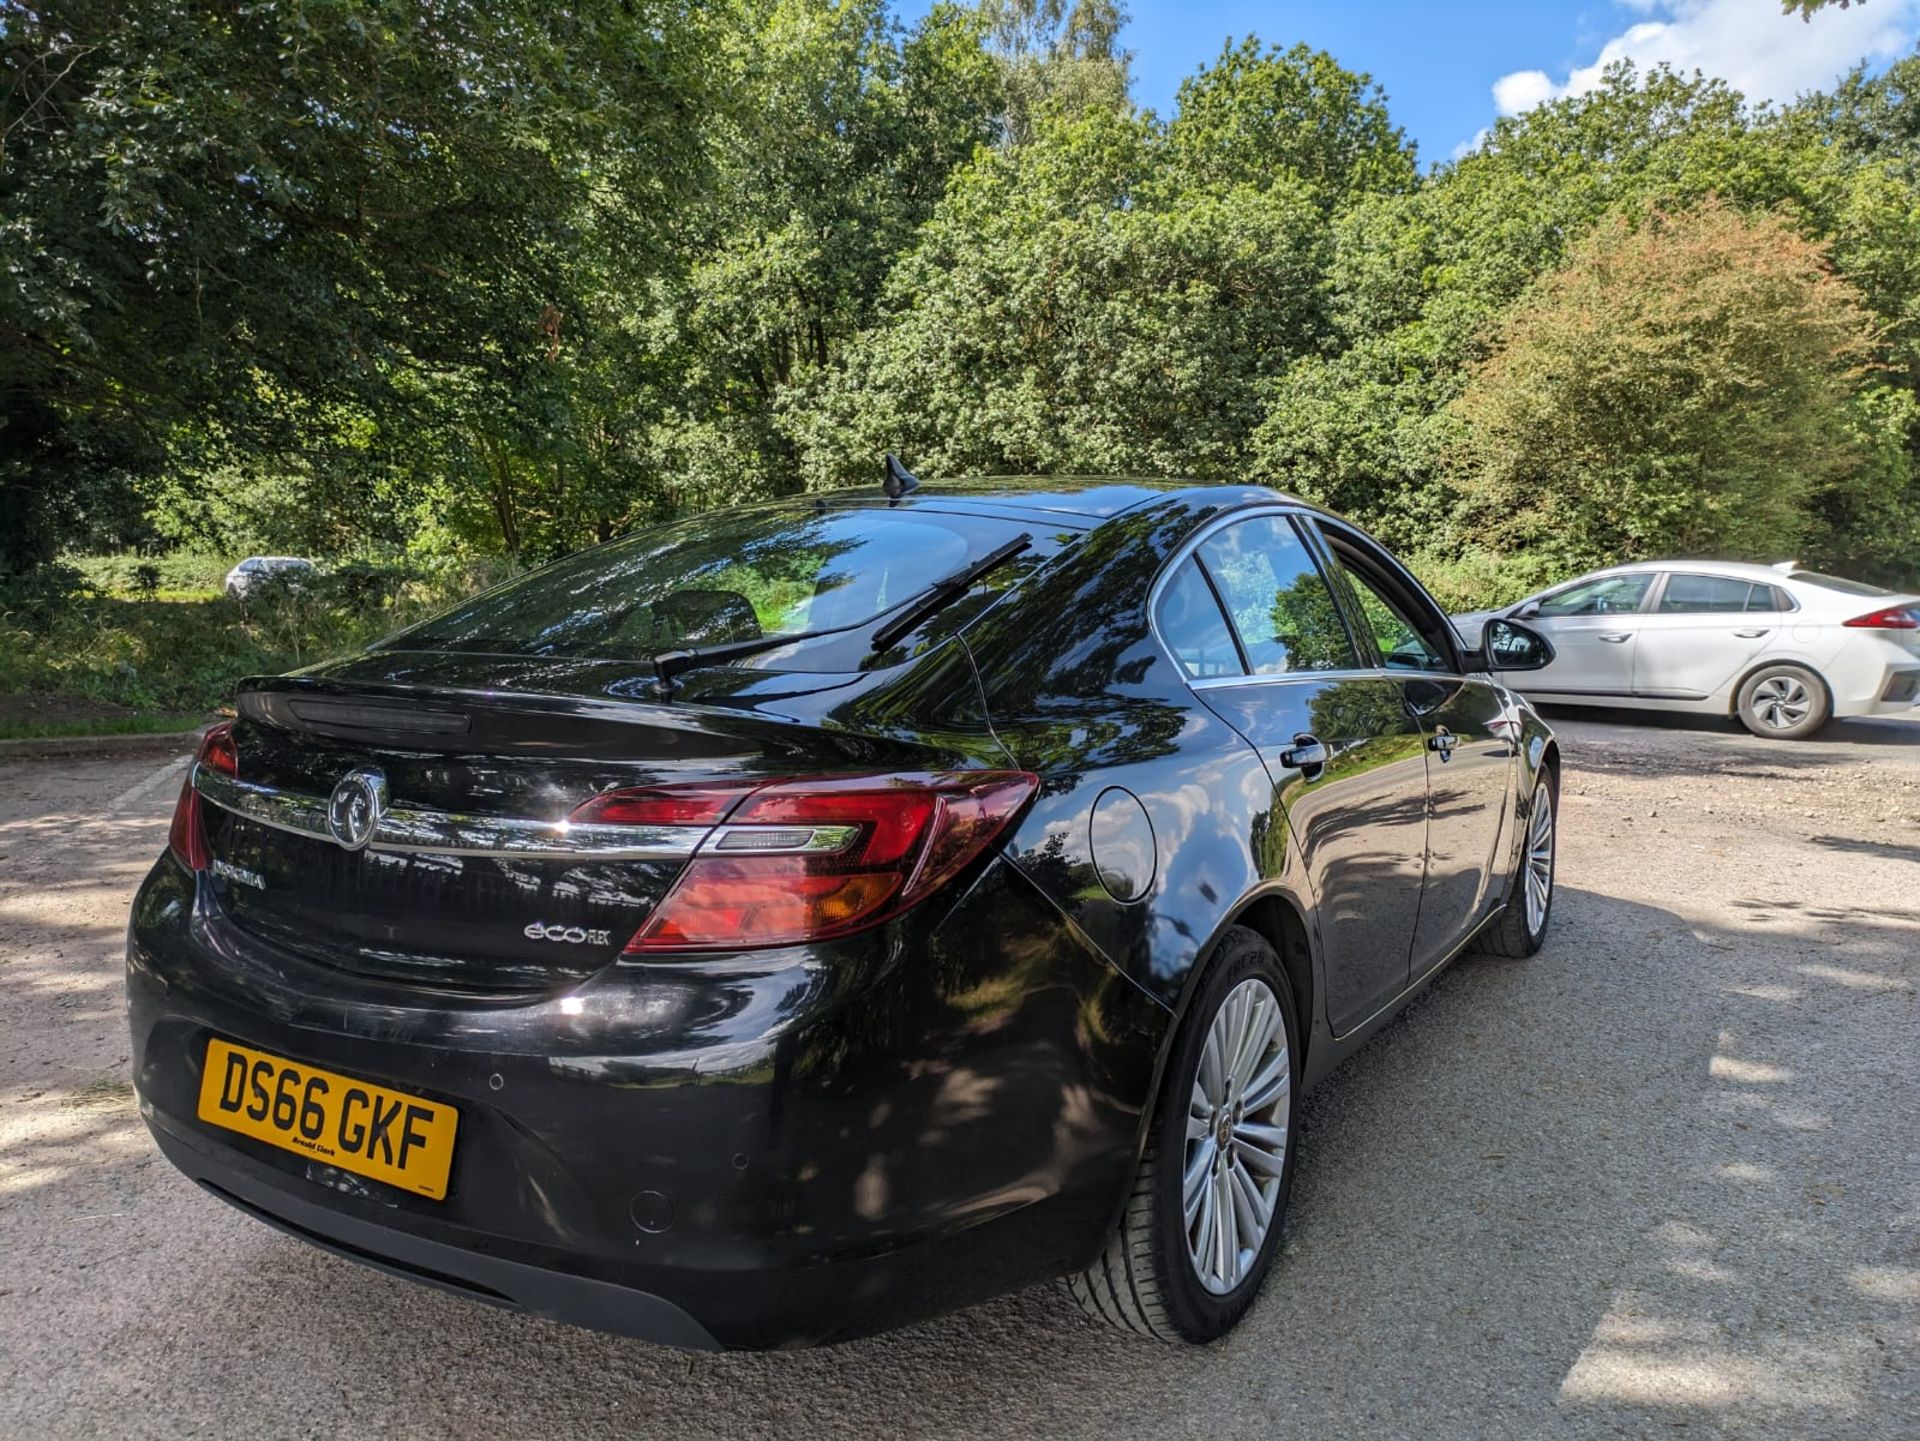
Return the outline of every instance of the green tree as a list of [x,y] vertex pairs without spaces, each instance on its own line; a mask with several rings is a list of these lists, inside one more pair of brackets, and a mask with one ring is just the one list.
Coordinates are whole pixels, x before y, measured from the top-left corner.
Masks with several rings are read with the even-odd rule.
[[1033,137],[1039,118],[1050,109],[1071,116],[1095,107],[1122,113],[1128,108],[1130,53],[1119,48],[1118,37],[1129,16],[1117,0],[979,0],[978,13],[985,22],[987,46],[1002,72],[1003,132],[1009,144],[1023,145]]
[[[849,347],[846,362],[788,405],[805,475],[815,486],[865,480],[883,449],[902,450],[932,474],[1028,470],[1163,474],[1225,479],[1243,475],[1271,378],[1292,359],[1315,352],[1328,338],[1324,291],[1329,187],[1409,183],[1412,163],[1388,131],[1356,160],[1343,137],[1374,134],[1384,116],[1364,81],[1313,55],[1245,47],[1227,52],[1221,74],[1203,73],[1184,90],[1197,109],[1170,122],[1103,109],[1046,115],[1029,143],[985,153],[960,174],[889,277],[878,322]],[[1256,124],[1254,119],[1278,95],[1293,96],[1312,123]],[[1215,155],[1211,170],[1196,163],[1197,150]]]
[[406,378],[421,373],[483,375],[492,404],[537,404],[540,368],[581,316],[579,288],[597,240],[615,236],[622,279],[650,274],[670,250],[673,209],[698,174],[712,24],[684,0],[639,0],[560,7],[515,0],[420,7],[402,0],[289,0],[281,5],[208,8],[172,0],[67,0],[51,6],[0,0],[0,341],[0,420],[9,435],[5,535],[42,535],[41,515],[63,503],[38,476],[86,477],[96,489],[121,474],[160,469],[183,437],[226,445],[256,461],[296,454],[327,407],[352,406],[381,423],[407,423]]
[[1781,216],[1752,216],[1710,201],[1688,212],[1614,216],[1575,246],[1565,265],[1543,277],[1506,318],[1495,354],[1476,368],[1454,410],[1464,427],[1456,455],[1460,487],[1495,545],[1549,552],[1570,568],[1672,552],[1754,557],[1796,551],[1814,532],[1815,507],[1823,493],[1854,480],[1872,459],[1859,431],[1863,368],[1875,351],[1874,325],[1852,286],[1831,272],[1824,246],[1804,239]]
[[1257,40],[1249,38],[1237,46],[1229,44],[1215,63],[1182,83],[1168,135],[1175,157],[1193,183],[1201,186],[1266,185],[1290,176],[1316,188],[1332,203],[1368,193],[1411,190],[1416,174],[1414,149],[1389,117],[1384,95],[1366,74],[1345,71],[1331,56],[1303,45],[1263,52]]

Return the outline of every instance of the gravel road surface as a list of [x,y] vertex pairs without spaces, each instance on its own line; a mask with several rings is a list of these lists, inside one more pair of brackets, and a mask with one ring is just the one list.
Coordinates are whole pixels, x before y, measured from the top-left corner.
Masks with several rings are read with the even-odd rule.
[[158,755],[0,762],[0,1436],[845,1437],[1730,1437],[1915,1438],[1920,1420],[1920,722],[1843,723],[1810,744],[1762,743],[1718,724],[1559,716],[1568,765],[1553,939],[1532,962],[1463,961],[1307,1102],[1286,1251],[1258,1306],[1234,1338],[1204,1351],[1157,1347],[1096,1328],[1047,1288],[835,1351],[694,1357],[511,1315],[382,1276],[293,1242],[204,1196],[160,1161],[131,1104],[119,957],[129,895],[163,841],[180,765]]

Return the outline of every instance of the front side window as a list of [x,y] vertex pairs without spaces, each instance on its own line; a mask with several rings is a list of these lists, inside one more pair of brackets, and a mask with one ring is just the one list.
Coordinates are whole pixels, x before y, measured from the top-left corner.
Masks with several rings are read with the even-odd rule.
[[1385,666],[1390,669],[1428,671],[1446,671],[1452,664],[1420,631],[1401,609],[1351,566],[1344,568],[1365,624],[1372,634]]
[[[1657,609],[1659,613],[1699,614],[1738,613],[1755,608],[1766,609],[1765,597],[1758,608],[1748,604],[1756,587],[1748,581],[1698,574],[1675,573],[1669,576]],[[1764,594],[1769,587],[1758,587]]]
[[397,648],[642,661],[668,650],[835,631],[862,625],[1021,535],[1024,527],[996,518],[875,508],[805,509],[783,506],[714,512],[633,536],[577,555],[517,579],[385,642]]
[[1260,515],[1237,522],[1213,534],[1200,545],[1198,553],[1221,596],[1253,674],[1355,669],[1360,662],[1326,581],[1291,522],[1281,515]]
[[1245,674],[1232,634],[1211,586],[1191,556],[1182,562],[1163,588],[1156,615],[1159,634],[1190,678],[1202,679]]
[[1613,614],[1638,610],[1653,581],[1653,573],[1596,577],[1565,588],[1541,599],[1534,613],[1544,617],[1554,617]]

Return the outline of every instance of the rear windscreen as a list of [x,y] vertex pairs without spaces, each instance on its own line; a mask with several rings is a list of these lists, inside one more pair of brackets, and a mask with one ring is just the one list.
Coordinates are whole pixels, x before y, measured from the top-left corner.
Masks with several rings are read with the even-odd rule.
[[784,507],[730,510],[698,516],[584,552],[517,579],[383,643],[397,648],[642,661],[671,650],[836,631],[864,624],[1023,534],[1022,526],[996,518],[874,508],[813,509]]

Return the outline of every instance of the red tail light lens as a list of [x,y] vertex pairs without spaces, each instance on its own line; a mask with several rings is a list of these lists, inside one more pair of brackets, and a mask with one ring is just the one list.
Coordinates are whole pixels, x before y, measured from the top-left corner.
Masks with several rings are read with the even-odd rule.
[[743,798],[705,842],[626,950],[632,954],[768,947],[831,939],[879,924],[922,900],[987,850],[1033,797],[1039,778],[1027,772],[963,772],[777,781]]
[[1862,628],[1900,630],[1920,629],[1920,610],[1906,607],[1890,607],[1846,621],[1843,625],[1850,628]]
[[[200,798],[192,785],[191,769],[179,793],[169,832],[169,848],[191,871],[206,870],[210,861],[202,823]],[[238,773],[238,755],[231,734],[231,722],[213,726],[205,733],[195,762],[236,778]]]
[[763,782],[750,781],[729,785],[675,785],[617,790],[601,793],[576,808],[568,818],[571,823],[650,825],[717,825],[747,795]]

